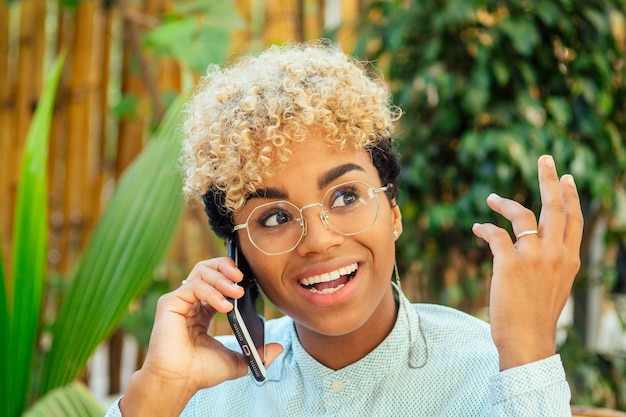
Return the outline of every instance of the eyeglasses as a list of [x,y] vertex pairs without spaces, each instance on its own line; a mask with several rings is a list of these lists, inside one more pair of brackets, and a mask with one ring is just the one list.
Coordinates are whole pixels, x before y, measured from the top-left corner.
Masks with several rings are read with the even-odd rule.
[[303,210],[314,207],[321,207],[320,218],[326,228],[347,236],[355,235],[366,231],[371,228],[377,217],[379,209],[378,193],[389,189],[392,184],[377,189],[362,181],[351,181],[331,187],[325,193],[320,203],[311,203],[300,208],[287,201],[275,201],[262,204],[254,208],[250,213],[245,223],[234,226],[233,232],[246,228],[249,239],[258,250],[267,255],[280,255],[291,251],[295,249],[307,232],[307,223],[303,215]]

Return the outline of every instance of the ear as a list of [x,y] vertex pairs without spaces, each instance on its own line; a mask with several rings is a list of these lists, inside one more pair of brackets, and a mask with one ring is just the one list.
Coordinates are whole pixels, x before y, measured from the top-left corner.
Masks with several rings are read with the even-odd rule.
[[402,224],[402,217],[400,209],[395,199],[392,202],[391,211],[392,209],[392,224],[395,238],[397,239],[402,233],[403,229]]

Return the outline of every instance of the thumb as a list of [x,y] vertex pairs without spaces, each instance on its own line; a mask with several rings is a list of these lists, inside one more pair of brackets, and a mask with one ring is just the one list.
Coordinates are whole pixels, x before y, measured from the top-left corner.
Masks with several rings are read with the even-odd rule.
[[265,345],[265,359],[266,363],[265,366],[268,367],[284,350],[283,346],[278,343],[269,343]]

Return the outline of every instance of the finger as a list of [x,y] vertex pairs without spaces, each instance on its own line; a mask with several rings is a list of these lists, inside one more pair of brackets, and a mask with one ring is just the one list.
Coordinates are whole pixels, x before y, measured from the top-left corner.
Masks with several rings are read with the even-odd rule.
[[[204,333],[202,337],[204,345],[213,353],[218,355],[219,359],[211,358],[209,359],[212,365],[213,374],[207,373],[206,377],[211,377],[221,381],[226,380],[230,380],[240,378],[246,375],[248,371],[248,365],[244,356],[239,352],[229,349],[217,340]],[[211,382],[205,384],[207,388],[215,384]]]
[[549,155],[542,155],[538,161],[538,168],[539,184],[542,206],[539,221],[539,231],[542,237],[547,240],[551,240],[559,243],[562,242],[565,225],[565,209],[561,189],[561,185],[556,170],[553,158]]
[[488,243],[491,251],[494,257],[514,250],[514,246],[507,231],[490,223],[478,224],[480,223],[475,223],[472,228],[474,234]]
[[215,260],[200,262],[194,267],[185,281],[186,285],[194,284],[198,282],[202,282],[216,289],[225,296],[231,298],[240,298],[243,294],[243,288],[236,283],[242,279],[243,275],[239,269],[226,258],[222,258],[223,262],[210,262]]
[[575,182],[572,175],[566,174],[561,179],[561,187],[565,209],[565,228],[563,238],[566,248],[573,253],[579,253],[581,244],[584,224],[584,219],[578,194]]
[[[244,377],[248,372],[248,364],[244,356],[239,352],[227,348],[214,339],[210,338],[207,342],[207,344],[213,346],[223,357],[224,363],[228,363],[226,375],[224,377],[229,380]],[[278,343],[269,343],[264,346],[265,352],[265,368],[269,367],[274,361],[285,349]],[[259,348],[259,354],[262,355],[262,348]]]
[[517,235],[524,232],[532,230],[537,230],[537,221],[534,213],[516,201],[501,197],[494,193],[488,195],[487,202],[491,209],[500,214],[511,222],[514,234]]
[[[172,300],[170,310],[186,317],[195,314],[195,310],[198,306],[198,304],[210,313],[209,307],[219,312],[226,313],[232,310],[233,306],[232,304],[223,293],[214,287],[200,280],[196,280],[180,287],[171,293],[178,300]],[[244,292],[241,288],[238,292]]]
[[243,278],[243,274],[235,264],[233,260],[229,258],[225,257],[221,257],[203,261],[197,263],[192,270],[210,270],[215,271],[219,273],[229,280],[233,282],[240,282]]

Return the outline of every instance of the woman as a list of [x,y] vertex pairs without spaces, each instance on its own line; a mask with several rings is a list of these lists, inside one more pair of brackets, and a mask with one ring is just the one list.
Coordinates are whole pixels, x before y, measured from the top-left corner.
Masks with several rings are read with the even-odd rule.
[[146,362],[134,375],[124,397],[108,411],[110,416],[171,415],[199,416],[264,415],[392,415],[439,416],[530,415],[554,416],[569,415],[569,389],[554,344],[556,323],[578,270],[582,219],[576,188],[570,174],[559,179],[551,156],[542,156],[537,163],[543,208],[538,224],[534,214],[514,201],[491,194],[486,204],[509,220],[517,237],[514,243],[505,230],[490,224],[474,224],[473,233],[488,242],[494,256],[489,325],[454,309],[431,305],[411,305],[396,285],[391,284],[395,263],[395,241],[402,232],[401,214],[397,204],[398,159],[392,144],[393,125],[401,112],[391,104],[383,81],[368,77],[365,68],[329,45],[311,44],[271,48],[256,57],[246,57],[227,69],[211,68],[187,106],[185,150],[188,194],[203,199],[212,229],[221,237],[234,240],[264,294],[286,316],[266,323],[267,379],[261,383],[252,378],[234,337],[211,338],[206,332],[215,313],[232,310],[230,299],[242,297],[242,273],[228,257],[199,262],[179,288],[160,298]]

